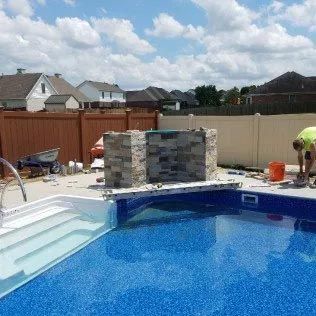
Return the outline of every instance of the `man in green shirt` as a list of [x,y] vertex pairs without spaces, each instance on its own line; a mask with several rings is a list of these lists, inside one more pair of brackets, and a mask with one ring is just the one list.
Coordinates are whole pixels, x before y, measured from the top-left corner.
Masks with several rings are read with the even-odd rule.
[[[300,169],[300,174],[299,174],[304,184],[304,182],[307,184],[309,180],[309,175],[315,161],[316,155],[316,127],[308,127],[303,130],[297,137],[293,142],[293,147],[298,153],[298,161]],[[305,150],[305,172],[303,172],[303,150]]]

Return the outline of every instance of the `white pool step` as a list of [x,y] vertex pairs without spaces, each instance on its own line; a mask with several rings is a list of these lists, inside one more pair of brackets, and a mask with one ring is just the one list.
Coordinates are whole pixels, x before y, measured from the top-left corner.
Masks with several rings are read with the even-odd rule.
[[35,212],[24,216],[18,217],[17,219],[9,221],[10,222],[5,222],[3,226],[6,228],[18,229],[29,225],[34,223],[35,222],[52,216],[59,213],[71,210],[69,207],[61,206],[50,206],[46,208],[45,208],[40,211]]
[[15,264],[14,260],[1,252],[0,253],[0,262],[2,263],[0,266],[0,282],[7,279],[20,273],[23,273],[23,270]]
[[[25,240],[20,240],[1,250],[0,251],[0,259],[4,264],[5,268],[0,268],[0,280],[7,280],[20,274],[29,275],[34,273],[66,255],[92,238],[94,232],[105,224],[101,222],[90,222],[80,219],[77,215],[71,218],[67,218],[66,222],[60,223],[56,226],[56,221],[54,222],[55,226],[39,232],[35,235]],[[58,214],[58,217],[63,217],[65,221],[65,214]],[[70,213],[69,215],[76,215]],[[38,223],[33,224],[37,225]]]
[[116,215],[116,211],[112,204],[99,199],[92,199],[70,196],[56,196],[21,206],[15,209],[10,209],[6,210],[3,218],[2,227],[0,227],[0,298],[38,275],[59,262],[82,248],[114,227]]
[[51,243],[56,240],[61,238],[66,235],[77,230],[83,230],[94,231],[103,225],[102,223],[93,223],[81,220],[82,219],[72,219],[53,227],[43,231],[32,237],[13,244],[13,245],[2,249],[4,254],[14,259],[20,258],[35,251],[36,250],[46,245]]
[[82,234],[80,231],[76,231],[69,234],[55,241],[46,247],[43,247],[35,252],[27,255],[17,260],[17,264],[21,267],[26,275],[30,275],[36,272],[55,261],[61,258],[66,254],[73,251],[77,248],[82,245],[86,242],[91,239],[91,233]]
[[11,246],[23,240],[26,240],[31,237],[41,233],[75,218],[77,218],[81,215],[74,213],[68,213],[63,213],[51,214],[46,214],[46,217],[41,219],[37,218],[37,221],[24,227],[18,229],[10,232],[0,237],[0,250]]

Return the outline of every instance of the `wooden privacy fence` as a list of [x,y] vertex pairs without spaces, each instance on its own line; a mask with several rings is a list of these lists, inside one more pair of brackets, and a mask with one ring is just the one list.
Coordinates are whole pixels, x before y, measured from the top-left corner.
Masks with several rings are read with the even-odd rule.
[[[144,130],[157,129],[158,112],[150,113],[134,113],[128,109],[123,114],[85,113],[84,109],[76,113],[41,113],[19,112],[10,112],[4,111],[0,106],[0,156],[14,164],[21,157],[43,151],[55,148],[60,148],[58,160],[63,163],[76,159],[86,164],[90,163],[90,155],[89,151],[99,138],[107,131],[124,131],[132,129]],[[1,168],[0,171],[3,177],[6,169]]]

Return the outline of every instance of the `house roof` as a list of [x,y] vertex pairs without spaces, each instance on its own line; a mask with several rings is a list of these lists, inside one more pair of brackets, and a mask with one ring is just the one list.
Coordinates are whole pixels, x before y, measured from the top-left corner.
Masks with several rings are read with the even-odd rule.
[[174,90],[170,92],[174,97],[175,98],[180,101],[189,103],[190,104],[196,104],[197,102],[197,101],[194,95],[190,92],[183,92],[179,90]]
[[316,77],[305,77],[295,72],[288,72],[262,85],[257,87],[254,91],[249,94],[252,95],[260,94],[281,93],[287,93],[298,92],[302,93],[311,92],[316,92]]
[[149,87],[143,90],[129,91],[127,91],[126,96],[126,98],[127,102],[131,102],[144,101],[149,102],[147,101],[153,102],[157,102],[163,100],[174,100],[174,96],[167,91],[161,88],[153,87]]
[[151,86],[145,89],[145,90],[157,98],[157,99],[162,100],[173,100],[173,97],[169,92],[162,88],[154,87]]
[[130,98],[141,91],[143,90],[128,90],[130,91],[126,91],[126,99],[129,99]]
[[142,101],[151,102],[157,102],[160,100],[151,93],[145,89],[146,90],[134,91],[128,91],[126,94],[126,101],[129,102],[144,102]]
[[21,99],[26,99],[29,94],[32,90],[34,86],[39,79],[43,73],[28,73],[26,74],[4,75],[0,75],[0,100]]
[[74,96],[77,101],[81,102],[90,102],[91,100],[78,89],[73,86],[68,82],[64,79],[59,77],[53,76],[47,76],[49,80],[59,95],[70,95]]
[[[107,92],[113,92],[124,93],[125,91],[120,88],[119,87],[118,85],[114,85],[103,82],[89,81],[85,81],[84,83],[88,83],[97,89],[97,90]],[[82,82],[78,87],[82,85],[83,84]]]
[[48,104],[64,104],[70,99],[68,98],[74,97],[77,102],[79,101],[72,95],[52,95],[48,97],[48,99],[43,103]]

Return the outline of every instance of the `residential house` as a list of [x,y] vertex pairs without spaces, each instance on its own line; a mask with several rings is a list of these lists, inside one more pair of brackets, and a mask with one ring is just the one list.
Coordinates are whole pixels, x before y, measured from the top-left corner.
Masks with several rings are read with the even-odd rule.
[[257,87],[254,91],[250,93],[246,96],[246,100],[247,104],[263,105],[266,104],[290,104],[297,103],[316,102],[316,77],[306,77],[299,74],[295,72],[288,72],[262,85]]
[[13,75],[0,75],[0,105],[1,105],[8,109],[18,109],[30,111],[39,111],[43,109],[45,105],[44,102],[49,96],[53,94],[57,94],[57,92],[46,76],[42,73],[25,73],[25,69],[18,69],[17,74]]
[[118,85],[114,84],[110,84],[103,82],[89,81],[85,81],[80,84],[77,88],[85,95],[91,100],[91,107],[95,108],[104,107],[124,107],[126,104],[126,94],[124,90],[120,89]]
[[199,104],[198,100],[195,98],[195,94],[192,93],[191,90],[187,91],[188,92],[183,92],[179,90],[174,90],[170,92],[174,97],[176,99],[180,102],[180,108],[189,108],[198,106]]
[[45,102],[45,109],[49,112],[65,112],[68,110],[78,110],[80,106],[78,100],[72,95],[51,95]]
[[180,109],[180,102],[171,94],[167,91],[161,88],[153,87],[149,87],[143,90],[131,91],[127,91],[126,97],[127,103],[126,101],[128,107],[139,107],[157,109],[161,110],[164,109]]
[[[84,108],[84,104],[88,105],[91,101],[89,98],[78,89],[73,86],[67,81],[63,78],[61,74],[56,73],[54,76],[47,76],[50,82],[57,92],[58,95],[67,96],[73,96],[77,103],[78,101],[79,103],[80,108]],[[70,104],[68,99],[67,105],[68,104]],[[63,99],[61,98],[62,99],[57,99],[59,100]],[[45,104],[47,104],[46,101]]]

